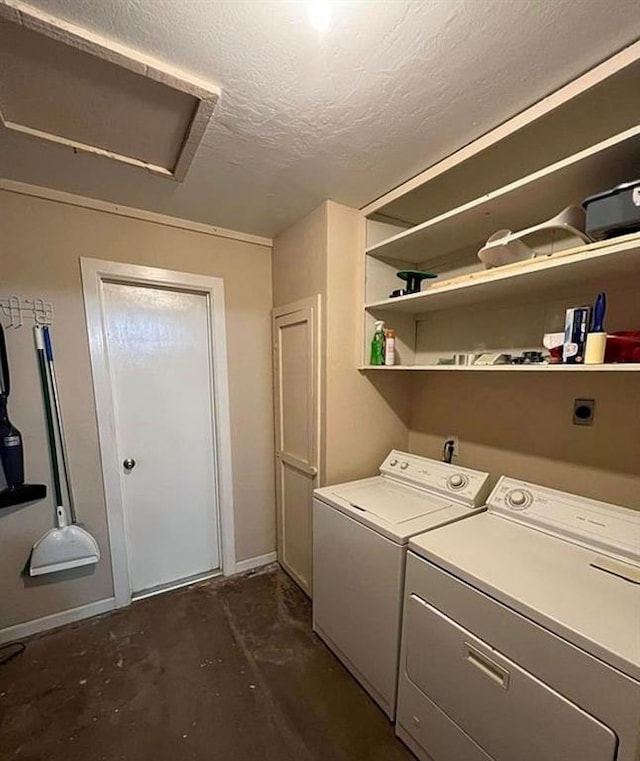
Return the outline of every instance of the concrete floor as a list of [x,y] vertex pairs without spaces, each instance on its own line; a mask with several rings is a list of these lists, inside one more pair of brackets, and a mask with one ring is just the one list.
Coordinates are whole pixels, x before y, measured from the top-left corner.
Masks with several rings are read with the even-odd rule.
[[275,569],[229,580],[219,580],[137,602],[128,609],[77,624],[29,640],[26,652],[0,667],[0,758],[32,761],[409,761],[414,758],[395,737],[390,722],[311,631],[311,603],[279,569]]

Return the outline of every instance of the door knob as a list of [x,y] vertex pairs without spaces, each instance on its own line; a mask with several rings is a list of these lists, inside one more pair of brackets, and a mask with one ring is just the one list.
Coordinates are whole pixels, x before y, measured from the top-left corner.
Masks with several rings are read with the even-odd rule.
[[128,458],[123,461],[123,466],[125,470],[130,471],[134,468],[136,464],[135,460],[131,458]]

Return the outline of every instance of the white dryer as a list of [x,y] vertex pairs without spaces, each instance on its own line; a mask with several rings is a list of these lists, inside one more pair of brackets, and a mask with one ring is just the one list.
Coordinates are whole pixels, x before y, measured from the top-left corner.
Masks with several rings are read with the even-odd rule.
[[481,509],[488,491],[488,474],[393,450],[381,465],[379,476],[314,490],[313,506],[313,628],[388,715],[392,720],[395,714],[402,600],[407,542],[411,536],[468,517]]
[[412,539],[408,555],[396,732],[421,760],[440,761],[639,761],[640,751],[640,512],[502,477],[488,501],[488,511],[464,521]]

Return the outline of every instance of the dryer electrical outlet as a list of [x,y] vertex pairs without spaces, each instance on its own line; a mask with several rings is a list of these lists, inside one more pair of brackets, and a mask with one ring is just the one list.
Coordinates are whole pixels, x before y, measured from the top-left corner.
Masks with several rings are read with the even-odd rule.
[[593,424],[593,422],[595,411],[595,399],[575,399],[573,409],[573,421],[574,425],[589,426]]

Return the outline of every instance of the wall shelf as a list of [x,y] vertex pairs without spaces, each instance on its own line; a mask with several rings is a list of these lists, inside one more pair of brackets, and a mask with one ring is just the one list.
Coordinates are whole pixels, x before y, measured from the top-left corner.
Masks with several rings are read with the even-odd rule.
[[42,484],[25,484],[14,489],[5,489],[0,491],[0,508],[4,508],[44,499],[47,492],[46,485]]
[[547,364],[542,363],[529,365],[489,365],[485,366],[479,365],[426,365],[362,366],[357,369],[364,372],[375,371],[393,372],[406,371],[430,371],[485,372],[541,372],[562,373],[566,372],[579,373],[606,372],[627,372],[640,371],[640,364],[635,363],[617,364],[584,365]]
[[391,313],[417,314],[493,300],[517,298],[527,294],[534,294],[592,281],[598,283],[605,272],[607,278],[630,276],[637,277],[640,272],[640,234],[636,233],[618,238],[591,244],[552,256],[542,257],[511,265],[476,272],[447,281],[437,282],[419,293],[392,299],[387,299],[370,303],[365,306],[367,311],[383,311]]
[[425,264],[430,261],[475,244],[479,247],[491,235],[500,229],[520,230],[551,217],[570,204],[579,204],[584,198],[629,180],[629,167],[640,164],[640,125],[600,143],[442,214],[367,248],[367,255],[402,261]]
[[364,207],[362,211],[365,217],[414,225],[481,196],[634,126],[640,122],[640,104],[636,95],[640,87],[640,42],[636,42],[495,128],[464,146]]
[[[568,206],[580,204],[588,196],[635,179],[640,165],[640,45],[639,41],[361,209],[367,221],[367,245],[364,251],[363,341],[360,370],[390,372],[414,371],[580,373],[637,371],[640,365],[562,366],[558,365],[454,366],[435,363],[454,354],[509,353],[542,349],[543,335],[563,331],[567,307],[592,304],[598,292],[605,290],[609,298],[606,326],[610,332],[639,329],[638,288],[640,269],[640,232],[585,245],[564,232],[535,236],[528,242],[541,253],[533,259],[485,270],[476,255],[489,236],[501,229],[520,230],[546,221]],[[367,367],[374,324],[378,319],[394,330],[398,367]],[[421,292],[391,299],[387,295],[400,287],[396,271],[415,267],[439,274]]]

